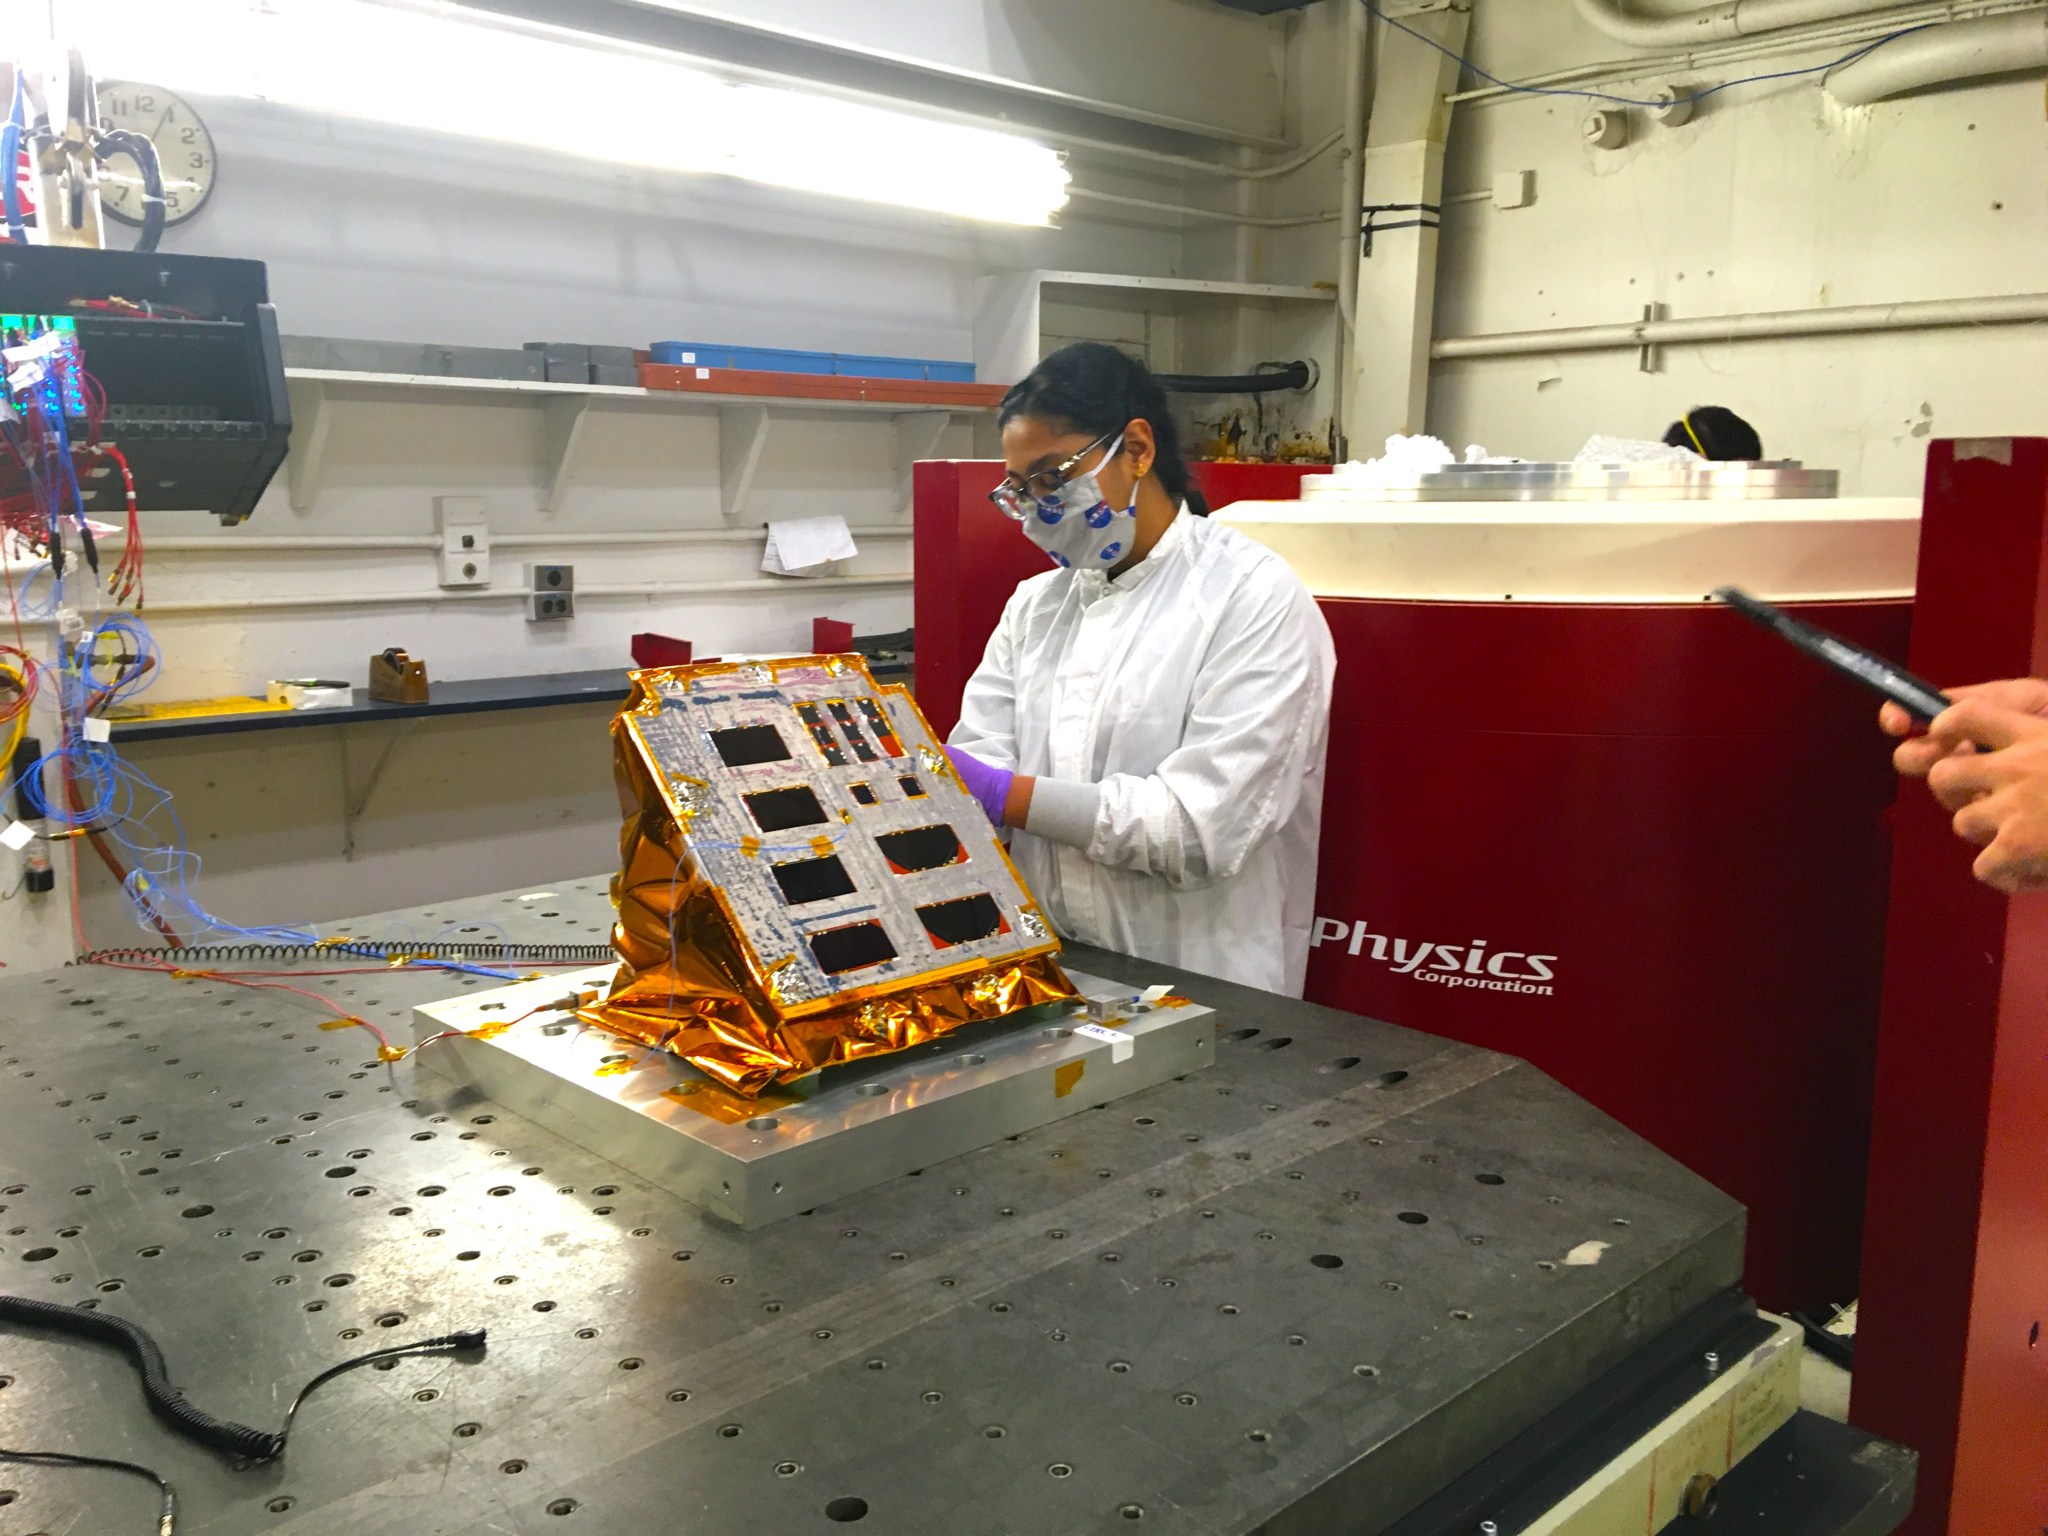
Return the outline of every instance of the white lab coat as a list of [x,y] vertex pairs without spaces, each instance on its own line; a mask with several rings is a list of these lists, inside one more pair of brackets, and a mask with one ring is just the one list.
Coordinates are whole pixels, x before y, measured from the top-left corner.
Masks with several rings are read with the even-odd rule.
[[1235,530],[1183,510],[1148,557],[1118,579],[1099,571],[1053,569],[1018,586],[967,689],[951,745],[1021,774],[1101,786],[1091,840],[1084,851],[1018,830],[1012,856],[1057,932],[1074,940],[1299,997],[1311,938],[1334,651],[1326,623],[1303,583],[1283,560]]

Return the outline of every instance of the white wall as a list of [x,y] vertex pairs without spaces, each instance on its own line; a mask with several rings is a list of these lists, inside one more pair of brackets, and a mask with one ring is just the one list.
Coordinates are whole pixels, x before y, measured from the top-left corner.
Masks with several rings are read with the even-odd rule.
[[1045,90],[1115,102],[1132,110],[1204,123],[1265,139],[1279,134],[1284,107],[1278,26],[1254,15],[1200,0],[905,0],[651,0],[657,6],[688,14],[721,14],[755,25],[816,37],[883,54],[908,55],[941,67],[1022,82]]
[[[528,155],[244,101],[199,101],[220,149],[220,182],[207,210],[166,237],[165,250],[262,259],[287,333],[514,347],[538,339],[638,345],[665,338],[970,358],[979,278],[1035,268],[1307,282],[1334,278],[1334,226],[1272,237],[1076,200],[1054,231],[979,225],[722,181],[612,173],[593,160]],[[166,698],[258,690],[270,676],[364,677],[372,652],[403,644],[443,680],[624,666],[626,636],[645,627],[685,635],[707,653],[802,648],[821,612],[873,633],[911,624],[908,586],[702,598],[583,598],[570,625],[529,625],[515,595],[479,602],[410,600],[435,582],[429,552],[374,547],[375,538],[430,533],[435,495],[482,494],[495,532],[572,537],[723,526],[716,412],[605,403],[594,409],[574,483],[556,511],[542,510],[543,433],[534,404],[478,397],[430,407],[390,393],[354,392],[336,408],[321,492],[303,512],[290,507],[282,476],[242,530],[171,514],[148,521],[152,537],[209,539],[203,550],[159,550],[147,569]],[[135,747],[130,760],[173,792],[190,844],[206,858],[201,898],[237,924],[308,921],[591,873],[616,858],[605,710],[581,707],[426,723],[396,746],[346,853],[341,738],[333,726]],[[1309,21],[1256,18],[1199,0],[904,0],[726,0],[722,8],[748,18],[1257,137],[1327,133],[1332,108],[1318,100],[1303,121],[1282,88]],[[741,528],[775,517],[839,510],[856,526],[908,528],[907,495],[887,418],[778,415]],[[573,562],[580,584],[745,579],[758,561],[758,542],[498,551],[497,587],[513,595],[530,560]],[[1255,190],[1094,156],[1073,162],[1080,183],[1157,200],[1287,213],[1333,207],[1334,156]],[[0,962],[46,964],[67,946],[63,884],[56,895],[0,905]],[[96,859],[85,859],[85,924],[94,945],[139,939]],[[335,591],[389,596],[377,606],[171,610],[177,604]],[[392,727],[349,730],[350,794],[357,794]],[[362,538],[361,549],[283,554],[237,548],[252,539]],[[907,572],[909,540],[873,538],[853,571]],[[975,451],[964,419],[940,441],[940,457]],[[603,131],[567,115],[564,132]]]
[[[1637,115],[1631,146],[1613,153],[1584,147],[1577,126],[1586,104],[1528,97],[1458,108],[1452,125],[1447,193],[1487,188],[1498,171],[1535,170],[1536,205],[1506,212],[1481,202],[1446,209],[1437,318],[1439,336],[1635,321],[1654,302],[1672,318],[2041,291],[2048,226],[2048,146],[2042,130],[2040,79],[1950,89],[1860,110],[1836,107],[1810,80],[1746,88],[1710,100],[1690,126],[1659,129]],[[1757,424],[1768,452],[1842,470],[1844,494],[1909,494],[1919,491],[1927,437],[2048,431],[2048,334],[2024,326],[1841,338],[1666,347],[1660,373],[1642,374],[1635,351],[1436,363],[1430,425],[1441,436],[1532,457],[1567,457],[1594,431],[1654,436],[1691,405],[1726,404]],[[1561,23],[1565,6],[1477,0],[1472,44],[1487,69],[1508,78],[1627,54],[1622,45]],[[1710,81],[1819,62],[1837,49],[1710,72]]]

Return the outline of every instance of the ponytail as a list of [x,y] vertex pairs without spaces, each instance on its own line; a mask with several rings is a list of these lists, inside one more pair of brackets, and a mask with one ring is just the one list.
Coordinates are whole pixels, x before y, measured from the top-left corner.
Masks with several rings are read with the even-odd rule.
[[999,407],[999,426],[1025,416],[1060,424],[1075,432],[1099,438],[1121,432],[1130,421],[1143,419],[1150,426],[1157,451],[1153,471],[1167,494],[1197,516],[1209,516],[1210,508],[1187,462],[1163,387],[1144,363],[1103,342],[1075,342],[1050,354],[1004,395]]

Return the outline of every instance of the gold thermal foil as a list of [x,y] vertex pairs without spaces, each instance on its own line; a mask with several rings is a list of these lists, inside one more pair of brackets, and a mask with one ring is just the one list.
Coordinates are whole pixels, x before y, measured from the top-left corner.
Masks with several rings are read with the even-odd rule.
[[[827,668],[845,694],[902,695],[923,743],[903,729],[904,759],[929,779],[940,775],[965,796],[928,727],[901,689],[878,690],[860,657],[814,657],[768,664],[701,664],[635,673],[633,693],[613,724],[615,771],[623,812],[620,869],[612,888],[618,915],[613,942],[622,962],[607,997],[581,1011],[586,1022],[688,1060],[721,1087],[749,1100],[820,1069],[918,1046],[963,1026],[1077,995],[1055,959],[1059,948],[985,820],[970,832],[964,817],[954,826],[962,839],[985,834],[993,846],[989,866],[1007,873],[1021,896],[1027,931],[1005,952],[811,996],[788,996],[777,975],[797,965],[794,953],[762,953],[730,894],[708,875],[691,833],[704,805],[705,780],[676,781],[638,726],[662,710],[661,688],[716,686],[740,673],[751,682],[810,681]],[[757,865],[776,850],[751,835],[718,846]],[[811,783],[830,789],[836,773],[810,761]],[[830,831],[848,836],[854,813],[842,809]]]

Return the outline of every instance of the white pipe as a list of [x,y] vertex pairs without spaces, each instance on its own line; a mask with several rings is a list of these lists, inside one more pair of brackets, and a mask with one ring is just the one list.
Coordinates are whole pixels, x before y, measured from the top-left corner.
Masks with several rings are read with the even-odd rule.
[[[346,607],[431,606],[448,602],[525,601],[530,595],[525,589],[508,588],[491,590],[310,593],[284,596],[182,599],[148,602],[141,615],[146,619],[165,614]],[[577,586],[576,597],[655,597],[753,594],[774,591],[793,596],[815,589],[832,590],[902,586],[914,580],[910,572],[783,580],[742,580]]]
[[1345,73],[1343,137],[1338,242],[1339,312],[1339,354],[1334,362],[1332,418],[1343,421],[1343,386],[1356,324],[1356,302],[1358,283],[1358,253],[1361,239],[1364,166],[1371,45],[1370,14],[1362,4],[1347,6],[1343,66]]
[[1608,36],[1638,47],[1667,47],[1747,36],[1902,8],[1898,0],[1800,0],[1729,0],[1672,15],[1653,17],[1634,16],[1622,9],[1619,0],[1574,0],[1582,19]]
[[1432,348],[1431,357],[1445,361],[1638,348],[1646,345],[1769,339],[2027,323],[2048,321],[2048,292],[1965,299],[1917,301],[1798,311],[1774,312],[1442,338]]
[[1482,84],[1446,97],[1452,105],[1499,103],[1528,91],[1574,87],[1597,87],[1661,77],[1688,77],[1750,61],[1834,46],[1850,47],[1877,40],[1903,28],[1989,15],[2039,11],[2045,0],[1922,0],[1897,13],[1753,38],[1637,58],[1607,60],[1540,73],[1504,84]]
[[1269,217],[1250,215],[1227,210],[1203,208],[1100,192],[1069,185],[1069,197],[1173,215],[1218,221],[1259,228],[1289,228],[1329,222],[1340,217],[1339,211],[1334,210],[1308,215]]
[[1991,17],[1954,23],[1903,36],[1826,76],[1825,87],[1834,98],[1847,105],[1867,105],[1922,88],[2014,72],[2048,67],[2048,12]]

